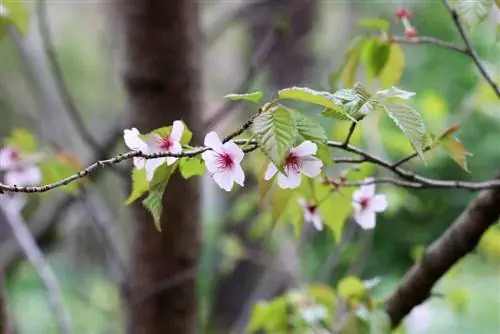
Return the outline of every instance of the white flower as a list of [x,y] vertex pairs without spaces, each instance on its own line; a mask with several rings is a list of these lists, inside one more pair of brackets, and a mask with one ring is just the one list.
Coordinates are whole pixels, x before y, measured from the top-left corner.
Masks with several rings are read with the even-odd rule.
[[[140,151],[146,154],[165,152],[173,153],[177,154],[182,152],[182,147],[180,143],[184,129],[184,124],[180,121],[176,120],[173,124],[170,134],[163,136],[156,134],[151,134],[144,140],[140,138],[140,134],[138,130],[134,128],[133,129],[124,131],[124,139],[126,144],[130,149]],[[163,157],[152,159],[146,159],[138,157],[140,158],[134,158],[134,166],[138,169],[145,168],[147,180],[150,181],[153,179],[155,170],[166,161],[168,165],[172,165],[179,158],[175,157]]]
[[406,317],[405,322],[408,327],[408,333],[425,333],[430,325],[432,316],[432,312],[429,308],[428,304],[420,304],[412,309],[409,315]]
[[234,181],[242,187],[244,184],[245,176],[240,164],[244,156],[243,152],[233,141],[229,141],[223,144],[217,134],[212,131],[206,135],[204,142],[205,145],[213,150],[203,152],[202,157],[205,162],[207,170],[212,176],[215,182],[223,189],[227,191],[231,191]]
[[[147,148],[147,144],[140,138],[141,134],[135,127],[131,129],[124,129],[124,139],[126,146],[132,150],[139,151],[143,153],[147,153],[148,149]],[[133,160],[134,167],[137,169],[142,169],[145,165],[145,159],[141,157],[134,157]]]
[[36,165],[37,158],[35,156],[31,157],[22,157],[19,151],[11,147],[7,147],[0,150],[0,170],[5,172],[4,177],[4,183],[9,185],[26,186],[31,186],[39,184],[42,179],[42,174],[40,169]]
[[[352,204],[355,210],[355,214],[354,217],[357,223],[364,229],[374,229],[376,222],[376,213],[382,212],[386,210],[388,204],[385,195],[375,195],[375,184],[372,183],[368,185],[364,185],[354,192],[352,199],[353,199]],[[370,182],[374,180],[371,178],[366,178],[363,182]]]
[[317,145],[309,141],[305,141],[291,150],[285,158],[284,168],[285,174],[281,173],[273,163],[270,163],[265,174],[265,180],[270,180],[278,171],[278,185],[282,188],[295,188],[299,186],[301,182],[301,173],[309,177],[315,177],[320,173],[323,165],[321,161],[313,156],[317,150]]
[[308,203],[303,199],[298,199],[297,201],[299,205],[301,205],[303,212],[304,222],[308,223],[312,223],[315,228],[320,232],[323,228],[322,218],[318,211],[318,207],[316,205]]

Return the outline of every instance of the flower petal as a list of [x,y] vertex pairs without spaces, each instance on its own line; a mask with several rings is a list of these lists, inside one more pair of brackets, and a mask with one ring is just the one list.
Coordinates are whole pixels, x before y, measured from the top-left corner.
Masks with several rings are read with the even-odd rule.
[[281,188],[286,189],[291,189],[296,188],[300,185],[301,181],[301,177],[300,173],[290,173],[287,175],[280,173],[278,173],[278,184]]
[[381,194],[374,196],[370,203],[371,205],[371,210],[375,211],[376,212],[382,212],[386,210],[388,205],[388,203],[385,195]]
[[244,186],[245,176],[244,172],[242,168],[238,163],[237,165],[235,165],[232,171],[231,170],[233,180],[238,184],[241,186]]
[[[361,186],[360,190],[361,192],[361,197],[373,197],[375,193],[375,184],[373,183],[370,184]],[[363,182],[372,182],[373,180],[373,178],[369,177],[370,178],[365,178]]]
[[354,217],[357,223],[364,229],[372,229],[375,227],[376,221],[376,216],[374,212],[370,210],[363,210],[359,211],[356,211],[356,212]]
[[216,152],[219,153],[223,153],[224,151],[223,145],[219,137],[218,136],[215,131],[210,131],[205,137],[204,141],[204,145],[210,148]]
[[306,200],[301,198],[299,198],[298,200],[297,198],[297,203],[304,209],[306,209],[308,204]]
[[214,173],[218,170],[217,163],[217,158],[218,154],[213,151],[204,151],[201,156],[205,163],[206,167],[206,168],[210,173]]
[[162,138],[159,134],[153,133],[152,132],[145,140],[147,153],[157,153],[165,151],[159,146],[162,140]]
[[163,158],[148,159],[145,164],[146,174],[147,180],[149,183],[153,179],[155,171],[159,166],[165,162],[166,158],[162,157]]
[[315,228],[319,231],[321,231],[323,228],[322,220],[321,216],[317,213],[316,213],[312,215],[312,217],[311,221]]
[[175,142],[180,142],[184,129],[184,125],[182,121],[177,120],[173,122],[173,124],[172,129],[170,135],[170,139]]
[[323,165],[323,163],[319,159],[311,157],[307,157],[302,159],[302,173],[307,176],[310,177],[315,177],[321,173],[321,169]]
[[233,178],[231,172],[228,170],[224,170],[226,171],[217,172],[213,174],[213,178],[215,182],[219,185],[219,187],[227,191],[231,190],[233,186]]
[[145,159],[141,157],[134,157],[133,160],[134,167],[137,169],[143,169],[145,166],[146,159]]
[[17,151],[9,147],[7,147],[0,150],[0,170],[7,170],[12,168],[16,165],[18,161],[12,157],[16,156]]
[[135,128],[131,128],[133,129],[125,129],[124,132],[124,139],[126,146],[132,150],[138,150],[142,151],[146,149],[146,144],[140,137],[140,132]]
[[9,171],[5,174],[4,179],[5,177],[5,183],[12,185],[25,186],[32,186],[36,185],[40,183],[42,179],[42,174],[39,168],[34,166],[28,168],[20,170],[15,170]]
[[266,180],[270,180],[278,171],[277,167],[272,163],[269,163],[268,167],[265,173],[264,179]]
[[242,161],[244,157],[244,153],[242,149],[236,144],[232,141],[226,142],[228,143],[223,144],[224,152],[228,153],[232,158],[235,163],[238,164]]
[[317,145],[314,143],[310,141],[305,141],[290,151],[300,157],[302,156],[306,156],[315,154],[317,150]]

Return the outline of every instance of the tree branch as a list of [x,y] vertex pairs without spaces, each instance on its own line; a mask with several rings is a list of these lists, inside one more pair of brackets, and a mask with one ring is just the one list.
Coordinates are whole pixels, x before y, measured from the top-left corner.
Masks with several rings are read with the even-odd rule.
[[416,306],[422,303],[428,298],[435,283],[458,261],[465,256],[475,248],[483,233],[491,226],[497,222],[500,217],[500,188],[482,191],[469,205],[454,224],[438,239],[428,247],[422,259],[409,270],[397,289],[387,300],[386,309],[393,327],[397,326],[406,315]]
[[403,44],[415,45],[424,44],[428,44],[433,45],[466,55],[469,55],[468,50],[464,47],[432,37],[428,36],[423,36],[415,37],[410,39],[406,37],[398,36],[390,36],[389,41],[394,43]]

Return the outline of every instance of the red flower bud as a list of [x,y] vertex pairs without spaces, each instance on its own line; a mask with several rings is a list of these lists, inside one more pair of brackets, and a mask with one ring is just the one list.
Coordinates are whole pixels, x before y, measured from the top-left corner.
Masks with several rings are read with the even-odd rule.
[[396,11],[395,15],[397,18],[401,20],[401,19],[405,18],[409,19],[410,17],[411,19],[412,13],[409,9],[405,8],[400,8]]
[[417,35],[417,31],[414,27],[410,27],[405,30],[406,37],[410,39],[416,37]]

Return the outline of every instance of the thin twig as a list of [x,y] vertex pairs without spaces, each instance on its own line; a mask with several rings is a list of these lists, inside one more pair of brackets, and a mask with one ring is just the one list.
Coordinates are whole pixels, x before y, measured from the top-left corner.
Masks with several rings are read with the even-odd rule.
[[344,139],[343,145],[346,146],[348,145],[355,130],[357,124],[356,122],[352,122],[348,131],[348,133],[345,140]]
[[[403,158],[398,161],[391,166],[394,168],[396,168],[417,157],[418,157],[418,153],[416,152],[415,152]],[[424,153],[432,149],[435,146],[427,146],[421,150],[423,151]]]
[[500,98],[500,89],[496,83],[486,70],[473,47],[469,38],[456,10],[451,6],[447,0],[443,0],[443,3],[450,14],[457,29],[465,45],[468,54],[472,58],[478,69],[484,78],[493,89],[495,92],[498,98]]
[[67,334],[71,333],[70,317],[63,304],[63,298],[59,283],[51,267],[45,260],[42,252],[39,248],[25,223],[19,213],[8,208],[5,201],[10,199],[5,197],[0,200],[0,213],[11,227],[13,235],[26,254],[27,258],[34,267],[45,286],[47,293],[48,301],[62,334]]
[[461,46],[432,37],[427,36],[423,36],[415,37],[410,39],[406,37],[398,36],[389,36],[389,42],[401,44],[417,45],[422,44],[429,44],[433,45],[454,51],[465,55],[469,55],[468,50]]

